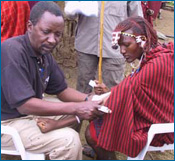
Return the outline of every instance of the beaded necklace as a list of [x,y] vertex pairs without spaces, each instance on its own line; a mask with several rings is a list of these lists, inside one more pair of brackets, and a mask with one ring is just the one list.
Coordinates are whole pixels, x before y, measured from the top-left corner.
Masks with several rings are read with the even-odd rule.
[[140,66],[144,56],[144,53],[143,53],[140,60],[139,61],[138,65],[136,67],[133,62],[131,63],[130,64],[131,68],[132,66],[132,71],[130,76],[132,77],[134,74],[134,73],[138,73],[140,70]]

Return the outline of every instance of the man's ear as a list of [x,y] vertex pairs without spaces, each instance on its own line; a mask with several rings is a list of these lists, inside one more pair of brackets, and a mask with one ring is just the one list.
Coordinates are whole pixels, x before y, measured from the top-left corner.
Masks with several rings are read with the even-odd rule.
[[27,25],[27,29],[28,33],[32,33],[31,32],[33,29],[33,25],[31,21],[29,20],[28,19]]

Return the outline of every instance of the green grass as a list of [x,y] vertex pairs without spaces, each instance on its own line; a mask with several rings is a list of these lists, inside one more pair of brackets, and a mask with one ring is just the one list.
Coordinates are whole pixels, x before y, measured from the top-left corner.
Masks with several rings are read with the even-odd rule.
[[174,7],[174,1],[169,1],[166,3],[170,6]]

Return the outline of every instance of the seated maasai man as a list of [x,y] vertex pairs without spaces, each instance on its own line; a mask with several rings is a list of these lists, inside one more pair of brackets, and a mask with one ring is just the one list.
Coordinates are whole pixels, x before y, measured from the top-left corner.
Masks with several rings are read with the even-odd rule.
[[[147,132],[152,123],[163,123],[174,122],[174,48],[172,43],[162,45],[158,43],[156,32],[146,20],[140,17],[133,17],[127,19],[119,24],[116,28],[113,35],[113,48],[116,49],[118,44],[120,47],[120,51],[126,59],[126,61],[132,65],[135,70],[133,70],[132,74],[126,78],[118,85],[113,88],[110,96],[106,101],[105,105],[112,110],[112,114],[107,114],[101,119],[92,121],[86,131],[86,137],[88,144],[92,146],[97,155],[97,159],[116,159],[115,156],[114,151],[118,151],[134,158],[142,149],[145,146],[147,138]],[[54,120],[49,120],[41,118],[37,122],[42,132],[48,132],[60,127],[67,126],[70,122],[58,122]],[[170,143],[174,142],[174,134],[165,134],[163,135],[157,135],[153,140],[152,145],[162,146],[165,143]],[[102,84],[100,85],[96,80],[97,85],[95,91],[96,94],[101,94],[109,90]],[[135,59],[139,59],[139,63],[138,67],[134,67],[133,63]],[[72,121],[77,121],[74,117]]]
[[[105,104],[113,113],[104,115],[102,119],[95,120],[91,122],[86,131],[86,137],[88,144],[92,146],[97,155],[97,159],[116,159],[114,151],[118,151],[131,157],[136,157],[146,144],[148,131],[151,124],[160,123],[165,123],[174,122],[174,43],[162,44],[158,43],[156,32],[146,20],[140,17],[131,17],[118,24],[118,25],[114,31],[113,36],[113,48],[116,49],[119,44],[121,54],[125,57],[126,61],[132,65],[135,70],[118,85],[111,89],[111,94]],[[156,135],[151,144],[155,146],[160,146],[166,143],[174,143],[174,133],[168,134]],[[134,60],[138,59],[139,63],[137,67],[133,65]],[[101,94],[100,85],[97,86],[100,95]]]

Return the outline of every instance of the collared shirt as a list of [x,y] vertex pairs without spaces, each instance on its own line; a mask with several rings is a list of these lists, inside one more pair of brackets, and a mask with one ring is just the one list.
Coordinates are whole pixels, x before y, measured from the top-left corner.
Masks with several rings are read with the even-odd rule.
[[[123,58],[123,57],[120,53],[120,49],[117,50],[113,50],[111,46],[112,46],[111,41],[112,43],[112,33],[117,25],[118,25],[118,23],[124,20],[128,17],[133,16],[142,16],[143,18],[143,14],[141,5],[141,1],[105,1],[104,17],[103,34],[103,57],[108,58]],[[78,22],[75,39],[75,49],[83,53],[96,55],[99,56],[100,44],[100,19],[101,5],[101,1],[98,1],[99,9],[98,14],[98,18],[96,17],[91,17],[85,16],[81,14],[78,15]]]
[[41,99],[44,92],[48,94],[58,94],[68,87],[67,86],[63,73],[58,66],[52,55],[49,53],[42,56],[45,64],[41,66],[39,60],[36,56],[35,52],[32,48],[27,34],[24,35],[8,39],[1,44],[1,120],[13,118],[22,116],[20,115],[16,108],[17,108],[23,104],[29,99],[33,97]]
[[30,8],[28,2],[29,1],[1,1],[1,42],[2,42],[8,38],[25,34],[25,33],[27,29],[27,21],[29,20],[30,12]]

